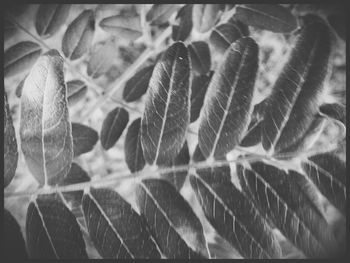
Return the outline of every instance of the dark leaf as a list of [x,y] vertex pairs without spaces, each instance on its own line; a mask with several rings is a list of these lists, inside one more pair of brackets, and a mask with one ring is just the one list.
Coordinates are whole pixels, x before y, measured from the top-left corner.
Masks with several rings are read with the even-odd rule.
[[[173,184],[178,191],[180,191],[184,183],[188,173],[188,170],[184,170],[182,171],[175,172],[163,173],[161,176],[166,179]],[[190,160],[190,158],[188,146],[186,140],[181,150],[169,167],[173,167],[174,168],[177,166],[184,165],[188,165]]]
[[291,171],[287,173],[273,166],[265,164],[261,162],[251,163],[252,170],[246,169],[236,169],[243,171],[243,175],[239,176],[248,189],[251,196],[264,214],[269,217],[277,228],[297,247],[310,257],[320,257],[331,256],[335,251],[336,242],[325,220],[317,208],[307,194],[307,182],[305,177],[297,172]]
[[104,119],[100,135],[101,144],[105,150],[107,150],[114,146],[114,145],[117,141],[123,132],[127,125],[129,120],[129,115],[127,111],[123,108],[117,107],[114,110],[110,111],[105,119]]
[[151,65],[140,70],[131,78],[126,82],[125,87],[123,91],[123,99],[128,102],[132,102],[137,100],[141,98],[141,96],[145,94],[149,85],[149,82],[153,73],[154,65]]
[[346,214],[346,164],[334,154],[330,153],[323,153],[325,154],[320,154],[309,157],[307,161],[303,163],[303,167],[307,175],[317,187],[324,196],[336,207],[343,213]]
[[13,125],[12,118],[7,98],[7,94],[4,90],[4,113],[3,117],[4,121],[4,139],[3,143],[4,147],[4,188],[6,188],[10,183],[15,175],[16,167],[17,169],[18,155],[18,150],[16,137],[15,130]]
[[332,14],[327,17],[327,19],[329,23],[335,31],[339,37],[340,37],[344,40],[346,40],[346,14],[342,12],[341,14]]
[[22,93],[24,82],[26,78],[28,75],[26,75],[19,83],[17,86],[16,91],[15,93],[18,98],[20,98]]
[[78,17],[74,19],[68,27],[63,37],[62,42],[62,50],[65,56],[71,60],[75,60],[81,57],[87,52],[91,45],[95,29],[95,21],[94,14],[93,10],[84,10]]
[[82,204],[87,227],[91,238],[98,251],[103,258],[160,258],[160,254],[158,250],[155,242],[148,230],[144,222],[138,214],[133,209],[130,204],[125,201],[117,192],[107,189],[96,189],[92,188],[84,194]]
[[286,8],[280,5],[276,4],[247,4],[245,5],[241,5],[236,8],[235,18],[250,26],[274,32],[283,33],[287,33],[292,31],[297,28],[297,21],[293,14]]
[[159,62],[156,64],[150,81],[145,104],[145,109],[141,124],[141,141],[145,159],[150,164],[166,165],[177,156],[185,140],[185,133],[190,120],[190,63],[187,49],[184,44],[180,42],[176,42],[167,49]]
[[21,147],[27,164],[29,169],[40,185],[53,185],[69,172],[73,156],[73,142],[66,95],[66,89],[63,72],[63,59],[56,50],[50,50],[38,59],[25,81],[21,98],[21,112],[20,129]]
[[76,123],[72,123],[72,129],[73,145],[74,157],[76,157],[80,155],[91,151],[97,142],[98,140],[98,132],[93,129],[89,127],[82,124]]
[[246,147],[250,147],[255,145],[261,142],[261,137],[262,121],[256,121],[258,122],[254,122],[251,126],[251,124],[249,125],[248,130],[246,134],[243,138],[240,143],[240,146]]
[[318,111],[323,94],[323,84],[327,71],[330,52],[330,38],[328,29],[325,24],[315,21],[314,23],[310,23],[303,29],[299,38],[292,52],[289,60],[275,83],[271,94],[268,98],[264,119],[262,133],[262,145],[266,151],[277,153],[292,145],[301,138],[309,127]]
[[27,213],[26,226],[26,238],[28,250],[30,258],[37,259],[78,259],[87,258],[84,242],[80,228],[75,217],[63,203],[58,194],[53,194],[49,195],[40,195],[30,202]]
[[66,21],[68,17],[71,5],[69,4],[41,4],[38,9],[36,16],[35,23],[35,27],[38,34],[41,38],[48,38],[55,34]]
[[192,15],[193,5],[191,4],[187,4],[180,9],[177,15],[176,20],[179,20],[178,25],[174,25],[172,28],[172,39],[175,41],[185,41],[191,33],[193,25],[192,20]]
[[164,180],[154,179],[146,179],[141,182],[138,189],[137,196],[138,204],[141,212],[145,217],[152,233],[158,241],[159,247],[167,258],[198,258],[201,256],[196,253],[205,253],[207,258],[206,242],[203,231],[202,225],[190,206],[171,184]]
[[203,74],[203,75],[209,72],[211,65],[211,58],[210,51],[209,47],[207,43],[203,41],[197,41],[189,44],[188,47],[189,52],[193,69],[195,71],[199,74]]
[[142,36],[142,34],[141,21],[139,16],[132,16],[118,15],[117,15],[105,18],[100,21],[99,25],[103,30],[119,37],[125,38],[130,40],[131,41],[136,39]]
[[209,76],[205,75],[194,76],[191,87],[191,106],[190,121],[191,123],[197,120],[198,118],[203,105],[204,100],[207,89],[213,74],[213,72],[210,72]]
[[132,173],[135,172],[142,170],[145,165],[145,159],[144,159],[142,147],[140,138],[141,134],[140,130],[141,122],[141,118],[138,118],[129,126],[125,139],[124,145],[125,159],[126,162],[128,167]]
[[67,88],[68,104],[70,106],[72,106],[78,102],[85,97],[86,94],[88,89],[86,84],[82,81],[78,80],[73,80],[66,83]]
[[28,257],[24,240],[20,227],[17,221],[7,209],[4,209],[3,220],[3,248],[2,246],[3,251],[2,256],[4,260],[17,259],[28,259]]
[[327,116],[342,122],[344,125],[346,122],[346,108],[344,105],[337,103],[328,103],[320,106],[320,113]]
[[215,25],[219,18],[225,6],[222,4],[194,4],[193,9],[193,25],[195,29],[201,33],[204,33],[210,30]]
[[42,51],[41,47],[36,43],[28,41],[24,41],[16,44],[7,49],[4,53],[4,76],[9,77],[21,73],[28,71],[38,58]]
[[152,25],[160,25],[165,23],[169,21],[169,19],[174,12],[178,9],[178,5],[172,4],[154,4],[148,12],[147,11],[146,17],[146,21],[150,23]]
[[248,127],[249,117],[252,111],[252,98],[254,91],[255,78],[258,67],[258,47],[254,40],[248,37],[244,37],[233,43],[224,55],[223,60],[214,74],[208,88],[207,94],[204,102],[201,121],[198,134],[199,146],[205,157],[222,158],[240,142],[243,134]]

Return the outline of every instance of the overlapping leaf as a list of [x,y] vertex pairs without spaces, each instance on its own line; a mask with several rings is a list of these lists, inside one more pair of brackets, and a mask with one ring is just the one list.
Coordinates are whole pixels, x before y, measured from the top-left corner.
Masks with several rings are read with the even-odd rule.
[[53,194],[49,195],[40,195],[30,202],[27,212],[26,225],[26,240],[29,256],[34,259],[87,259],[85,245],[80,228],[74,216],[64,204],[58,194]]
[[130,40],[130,41],[134,40],[138,38],[142,35],[141,21],[139,16],[132,16],[118,15],[117,15],[105,18],[100,21],[99,26],[105,31],[115,35],[119,37],[122,37]]
[[193,9],[193,25],[196,30],[202,33],[204,33],[210,30],[215,25],[219,18],[224,8],[224,4],[194,4]]
[[159,165],[166,164],[175,158],[181,149],[185,139],[185,133],[190,120],[190,63],[187,49],[184,44],[180,42],[176,42],[167,49],[159,62],[156,64],[150,81],[145,104],[145,109],[141,123],[141,141],[145,159],[150,165],[155,163]]
[[258,66],[258,47],[254,40],[248,37],[245,37],[232,44],[225,54],[222,62],[213,76],[208,88],[203,107],[202,116],[198,136],[200,149],[206,157],[222,158],[238,144],[243,134],[248,127],[248,123],[252,108],[252,98],[254,90],[255,79]]
[[97,131],[96,131],[90,127],[77,123],[72,123],[72,129],[73,145],[74,157],[76,157],[80,155],[91,151],[97,142],[98,140],[98,135]]
[[65,56],[66,57],[72,60],[76,60],[82,56],[87,52],[91,45],[95,29],[95,23],[94,12],[91,10],[84,10],[78,17],[74,19],[68,27],[63,37],[62,42],[62,50]]
[[191,62],[193,70],[200,74],[204,74],[203,75],[208,73],[211,67],[211,56],[209,47],[207,43],[203,41],[197,41],[190,43],[188,46],[189,53],[191,58]]
[[185,41],[191,33],[193,25],[192,18],[192,14],[193,6],[192,4],[188,4],[184,6],[178,11],[176,18],[177,22],[179,20],[178,25],[174,25],[172,28],[172,39],[175,41]]
[[330,51],[330,39],[328,29],[326,25],[316,20],[306,25],[303,29],[297,43],[292,52],[289,60],[275,83],[272,93],[268,99],[263,123],[262,144],[265,150],[277,153],[290,146],[302,137],[311,124],[319,106],[323,92],[323,82],[325,78],[327,70]]
[[130,204],[125,201],[117,192],[109,189],[96,189],[92,188],[84,194],[82,204],[87,227],[91,238],[97,250],[103,258],[117,258],[121,259],[132,258],[160,258],[160,254],[158,250],[155,242],[148,230],[147,226],[141,218],[133,209]]
[[85,97],[86,94],[88,89],[86,84],[82,81],[78,80],[71,80],[66,83],[67,88],[68,104],[69,106],[73,106],[74,105]]
[[346,108],[344,105],[337,103],[328,103],[320,106],[320,113],[327,116],[339,121],[341,121],[344,125],[346,122]]
[[53,185],[62,177],[64,177],[69,171],[73,156],[73,142],[66,95],[66,90],[63,73],[63,59],[56,50],[50,50],[38,59],[25,81],[21,98],[21,112],[20,129],[21,147],[29,169],[40,185],[47,184]]
[[169,19],[174,12],[178,9],[178,5],[172,4],[154,4],[148,12],[147,11],[146,17],[146,21],[152,25],[160,25],[165,23],[169,21]]
[[191,106],[190,121],[191,123],[197,120],[198,118],[203,105],[204,100],[207,89],[213,74],[214,73],[210,71],[209,76],[205,75],[194,76],[191,87]]

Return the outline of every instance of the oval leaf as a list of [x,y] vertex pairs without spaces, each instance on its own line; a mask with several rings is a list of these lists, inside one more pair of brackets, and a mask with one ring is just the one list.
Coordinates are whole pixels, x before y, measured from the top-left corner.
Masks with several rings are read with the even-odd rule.
[[149,82],[152,76],[154,65],[151,65],[140,70],[131,78],[126,82],[123,92],[123,99],[128,102],[132,102],[137,100],[141,98],[141,96],[145,94],[149,85]]
[[311,124],[315,115],[317,114],[323,93],[323,84],[327,71],[330,52],[330,39],[328,27],[324,24],[317,21],[307,25],[302,31],[297,43],[291,54],[290,58],[274,85],[272,92],[268,99],[263,123],[262,142],[264,149],[270,153],[277,153],[290,146],[302,137]]
[[83,81],[77,80],[73,80],[66,83],[67,88],[68,104],[69,106],[73,106],[74,105],[85,97],[86,94],[88,89],[86,85]]
[[15,130],[13,125],[12,118],[8,102],[6,93],[4,90],[4,116],[3,114],[4,122],[4,142],[3,140],[4,146],[4,188],[6,188],[10,183],[15,175],[16,167],[17,169],[18,155],[18,151]]
[[191,87],[191,106],[190,121],[191,123],[197,120],[198,118],[203,105],[204,100],[207,90],[209,84],[213,74],[212,73],[214,72],[211,72],[208,77],[207,75],[194,76]]
[[68,172],[73,158],[73,142],[69,117],[63,71],[63,59],[56,50],[50,50],[38,59],[25,81],[21,98],[21,112],[20,129],[21,147],[29,169],[40,185],[54,185],[60,178],[65,176]]
[[40,195],[29,204],[26,221],[26,238],[28,250],[30,258],[43,259],[78,259],[87,258],[84,242],[80,228],[75,217],[63,203],[58,194],[52,194],[50,195]]
[[179,20],[178,25],[174,25],[172,28],[172,39],[175,41],[185,41],[191,33],[193,25],[192,20],[192,15],[193,5],[191,4],[187,4],[180,9],[176,17],[176,20]]
[[123,108],[117,107],[115,109],[108,113],[107,117],[104,119],[100,135],[101,144],[105,150],[107,150],[114,146],[114,145],[117,141],[123,132],[127,125],[129,120],[129,115],[127,111]]
[[192,42],[188,47],[189,52],[191,59],[191,63],[194,70],[199,74],[203,74],[203,75],[210,71],[211,63],[211,57],[209,47],[207,43],[203,41],[195,41],[197,42]]
[[131,258],[160,258],[160,254],[158,250],[155,242],[148,230],[147,226],[141,218],[133,209],[130,204],[125,201],[117,192],[107,189],[96,189],[92,188],[84,194],[82,206],[88,230],[91,238],[98,251],[103,258],[118,258],[122,259]]
[[195,29],[201,33],[204,33],[210,30],[216,23],[219,19],[221,12],[226,7],[222,4],[194,4],[193,9],[193,25]]
[[190,63],[187,49],[184,44],[180,42],[176,42],[166,50],[160,61],[156,65],[151,78],[145,104],[145,109],[141,123],[141,141],[145,159],[150,164],[166,164],[175,158],[180,151],[185,140],[185,134],[190,118],[190,96],[189,92],[190,84]]
[[169,19],[174,12],[178,9],[178,5],[172,4],[154,4],[148,12],[147,11],[146,17],[146,21],[152,25],[160,25],[165,23],[169,21]]
[[252,110],[252,98],[254,90],[255,79],[258,66],[258,47],[254,40],[248,37],[245,37],[232,44],[225,54],[222,62],[215,73],[209,85],[203,108],[201,121],[198,136],[200,149],[206,157],[222,158],[239,143],[243,134],[248,127],[249,116]]
[[73,145],[74,157],[76,157],[80,155],[91,151],[97,142],[98,140],[98,132],[93,129],[87,126],[77,123],[72,123],[72,129]]
[[145,179],[139,185],[137,195],[138,204],[141,212],[144,215],[152,233],[158,241],[160,248],[167,258],[199,258],[198,252],[206,253],[207,258],[206,242],[203,231],[202,225],[190,206],[171,184],[164,180],[152,179]]
[[250,26],[279,33],[287,33],[292,31],[297,28],[297,21],[293,14],[286,8],[280,5],[276,4],[248,4],[244,5],[241,5],[236,8],[235,18]]
[[4,53],[4,76],[9,77],[28,70],[33,65],[40,55],[42,51],[41,47],[36,43],[28,41],[24,41],[16,44],[7,49]]
[[39,7],[36,15],[35,26],[37,32],[40,37],[45,39],[50,37],[56,33],[66,21],[68,17],[71,5],[69,4],[41,4]]
[[62,42],[62,50],[65,56],[71,60],[75,60],[79,58],[87,52],[91,45],[95,29],[95,23],[94,12],[91,10],[85,10],[75,19],[74,19],[68,27],[63,37]]
[[128,39],[131,41],[141,37],[142,34],[141,21],[139,16],[135,16],[115,15],[117,16],[113,16],[105,18],[100,21],[99,25],[103,30],[116,36]]

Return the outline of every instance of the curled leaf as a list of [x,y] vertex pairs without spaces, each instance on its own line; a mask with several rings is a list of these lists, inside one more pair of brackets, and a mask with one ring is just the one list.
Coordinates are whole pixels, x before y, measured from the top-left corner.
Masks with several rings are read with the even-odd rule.
[[211,58],[210,51],[209,47],[207,43],[203,41],[197,41],[189,44],[188,47],[189,52],[191,59],[191,63],[194,70],[200,74],[205,74],[209,72],[211,65]]
[[134,40],[138,38],[142,35],[141,21],[139,16],[132,16],[118,15],[117,15],[105,18],[100,21],[99,25],[103,30],[119,37],[122,37],[130,40],[130,41]]

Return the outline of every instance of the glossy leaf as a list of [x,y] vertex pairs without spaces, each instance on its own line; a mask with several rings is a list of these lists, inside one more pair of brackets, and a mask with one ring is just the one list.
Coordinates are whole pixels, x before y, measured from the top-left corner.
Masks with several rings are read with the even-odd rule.
[[96,144],[98,140],[98,135],[97,131],[96,131],[90,127],[77,123],[72,123],[72,129],[73,145],[74,157],[76,157],[80,155],[91,151]]
[[129,121],[129,115],[127,111],[123,108],[117,107],[115,109],[109,112],[103,122],[101,131],[100,136],[101,144],[105,150],[107,150],[114,146],[114,145],[120,137],[127,125]]
[[68,17],[70,9],[70,4],[41,4],[38,9],[35,20],[35,27],[38,34],[41,38],[48,38],[55,34],[61,27],[66,21]]
[[203,231],[202,225],[190,206],[171,184],[164,180],[154,179],[145,179],[139,185],[137,195],[138,205],[142,214],[144,215],[152,233],[158,241],[159,247],[167,258],[199,258],[199,253],[206,253],[205,255],[207,258],[206,242]]
[[262,145],[266,151],[277,153],[292,145],[302,137],[311,124],[321,102],[323,94],[323,84],[327,71],[330,52],[330,38],[328,29],[325,24],[316,21],[309,24],[303,29],[286,65],[275,83],[271,94],[268,98],[263,125]]
[[307,161],[303,163],[303,167],[307,175],[317,187],[324,196],[336,207],[343,213],[346,214],[346,164],[334,154],[330,153],[322,153],[324,154],[319,154],[309,157]]
[[235,18],[250,26],[279,33],[287,33],[292,31],[297,28],[297,21],[293,14],[286,8],[280,5],[276,4],[247,4],[243,5],[239,5],[236,9]]
[[53,185],[69,172],[73,156],[73,141],[72,137],[71,126],[67,104],[66,89],[63,72],[63,59],[56,50],[50,50],[38,59],[25,81],[21,98],[21,110],[20,129],[21,147],[28,167],[32,174],[41,185],[46,184]]
[[29,41],[24,41],[16,44],[7,49],[4,53],[4,76],[7,77],[13,76],[19,73],[29,70],[32,65],[36,62],[42,51],[41,47],[36,43]]
[[207,89],[213,74],[213,72],[210,72],[209,76],[205,75],[194,76],[191,87],[191,106],[190,121],[191,123],[197,120],[198,118],[203,105],[204,100]]
[[178,9],[178,6],[174,4],[154,4],[148,12],[147,11],[146,17],[146,21],[152,25],[160,25],[165,23],[169,21],[169,19],[174,12]]
[[141,118],[139,118],[132,122],[132,123],[129,127],[125,138],[124,149],[125,156],[125,160],[129,169],[132,173],[142,170],[145,165],[145,159],[144,159],[142,147],[140,138],[141,134],[140,130],[141,122]]
[[130,204],[125,201],[117,192],[106,188],[98,189],[91,188],[90,191],[85,193],[83,197],[83,207],[84,215],[90,236],[94,244],[100,255],[104,258],[116,258],[120,259],[133,258],[160,258],[160,254],[158,250],[155,242],[148,230],[144,222],[138,214],[133,209]]
[[193,70],[200,74],[205,74],[209,72],[211,65],[211,58],[210,51],[209,47],[207,43],[203,41],[196,41],[188,45],[189,55],[190,53],[191,62]]
[[7,98],[6,92],[4,90],[4,111],[3,116],[4,122],[4,139],[3,143],[4,147],[4,188],[6,188],[10,183],[15,175],[16,167],[17,169],[18,155],[18,150],[16,137],[15,130],[13,125],[12,118]]
[[85,245],[80,228],[75,217],[63,203],[58,194],[53,194],[49,195],[40,195],[30,202],[27,212],[26,225],[26,241],[30,258],[37,259],[87,259]]
[[178,11],[176,18],[177,22],[179,20],[178,25],[174,25],[172,28],[172,39],[175,41],[185,41],[191,33],[193,25],[192,18],[192,14],[193,6],[192,4],[188,4],[184,6]]
[[141,37],[142,34],[141,21],[139,16],[132,16],[118,15],[117,15],[105,18],[100,21],[99,25],[103,30],[116,36],[128,39],[131,41]]
[[248,37],[245,37],[232,44],[225,54],[221,63],[213,76],[208,88],[203,107],[201,121],[198,134],[199,146],[205,157],[222,158],[240,142],[243,134],[248,127],[249,117],[252,111],[252,98],[254,91],[255,78],[258,66],[258,47],[254,40]]
[[63,37],[62,42],[62,50],[65,56],[71,60],[75,60],[81,57],[87,52],[91,45],[95,29],[95,23],[94,12],[91,10],[85,10],[70,23]]
[[86,84],[82,81],[78,80],[73,80],[66,83],[67,88],[68,104],[69,106],[73,106],[74,105],[78,102],[82,100],[85,96],[87,92],[88,89]]
[[346,122],[346,108],[344,105],[337,103],[328,103],[320,106],[320,113],[327,116],[339,121],[341,121],[344,125]]
[[179,152],[185,140],[185,134],[190,118],[190,63],[187,49],[184,44],[180,42],[176,42],[167,49],[159,62],[156,64],[150,81],[145,104],[145,110],[141,122],[141,141],[145,159],[150,164],[165,165],[175,158]]
[[201,33],[204,33],[208,31],[213,27],[214,27],[219,18],[220,15],[224,8],[224,4],[194,4],[193,9],[193,25],[195,29]]
[[123,91],[123,99],[128,102],[132,102],[137,100],[141,98],[146,92],[149,85],[149,82],[153,73],[154,65],[152,65],[141,69],[131,78],[126,82],[125,87]]
[[3,251],[2,256],[5,260],[16,259],[28,259],[25,242],[22,234],[21,229],[18,223],[12,214],[6,209],[4,209],[3,218],[3,248],[2,246]]

